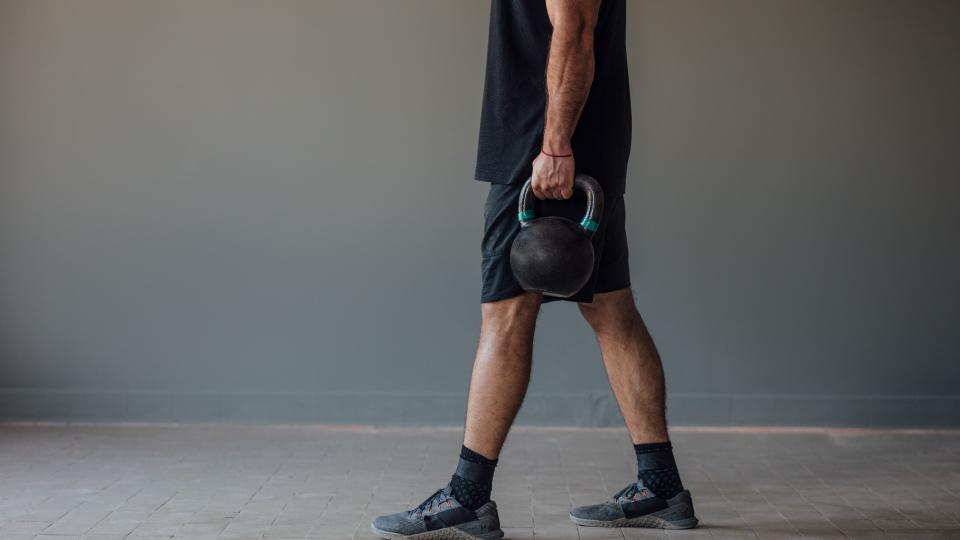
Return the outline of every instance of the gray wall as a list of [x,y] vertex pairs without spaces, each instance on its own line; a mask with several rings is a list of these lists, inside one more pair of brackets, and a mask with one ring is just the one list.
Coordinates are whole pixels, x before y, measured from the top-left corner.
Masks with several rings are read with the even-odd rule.
[[[459,423],[478,328],[479,244],[484,186],[471,180],[485,53],[487,2],[429,1],[3,0],[0,4],[0,414],[4,419],[405,423]],[[665,357],[674,423],[686,424],[960,425],[960,212],[960,3],[953,1],[663,1],[629,3],[635,138],[627,199],[636,297]],[[531,394],[522,414],[528,424],[616,424],[618,419],[592,337],[572,306],[551,305],[542,316]]]

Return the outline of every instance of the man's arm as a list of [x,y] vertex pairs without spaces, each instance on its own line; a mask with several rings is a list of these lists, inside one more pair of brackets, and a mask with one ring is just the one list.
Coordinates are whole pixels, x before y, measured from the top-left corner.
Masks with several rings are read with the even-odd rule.
[[553,29],[546,71],[547,91],[547,102],[542,151],[533,162],[532,189],[537,198],[566,199],[572,196],[575,170],[575,160],[572,154],[571,139],[590,90],[594,75],[594,32],[601,0],[546,0],[548,13]]

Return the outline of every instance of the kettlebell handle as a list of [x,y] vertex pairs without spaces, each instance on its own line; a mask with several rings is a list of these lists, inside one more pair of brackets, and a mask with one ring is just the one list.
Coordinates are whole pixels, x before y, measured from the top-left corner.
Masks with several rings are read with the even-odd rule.
[[[574,181],[575,187],[585,192],[587,199],[586,210],[584,216],[579,225],[587,234],[592,236],[599,226],[599,221],[603,211],[603,191],[596,179],[586,174],[576,174]],[[532,178],[526,181],[522,187],[519,198],[519,210],[518,217],[522,227],[537,217],[534,208],[534,196],[532,190]]]

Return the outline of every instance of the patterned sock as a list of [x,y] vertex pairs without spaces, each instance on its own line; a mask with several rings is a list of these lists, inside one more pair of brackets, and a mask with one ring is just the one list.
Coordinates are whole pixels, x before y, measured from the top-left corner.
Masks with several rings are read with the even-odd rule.
[[661,498],[670,499],[684,490],[674,458],[670,441],[665,443],[634,444],[638,465],[638,479],[644,486],[648,488]]
[[491,460],[463,446],[461,451],[460,458],[456,472],[452,477],[450,485],[455,499],[464,506],[472,510],[476,510],[490,501],[493,474],[498,460]]

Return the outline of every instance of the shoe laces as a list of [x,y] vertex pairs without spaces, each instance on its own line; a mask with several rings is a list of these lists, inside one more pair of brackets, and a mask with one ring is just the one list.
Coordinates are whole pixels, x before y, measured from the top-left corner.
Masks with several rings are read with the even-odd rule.
[[615,502],[622,497],[625,499],[637,500],[638,495],[645,497],[650,494],[649,490],[640,483],[636,482],[630,484],[616,493],[612,497]]
[[413,514],[420,515],[428,509],[439,508],[442,503],[449,497],[446,486],[435,492],[426,499],[413,510],[410,512]]

